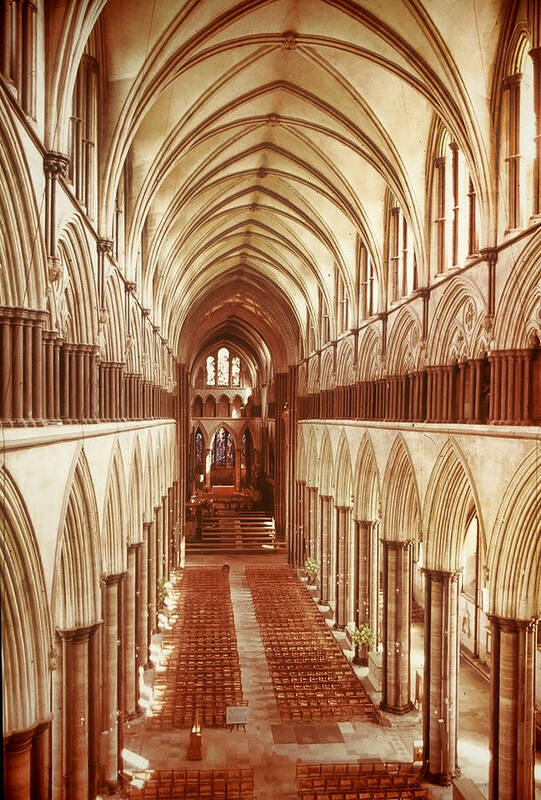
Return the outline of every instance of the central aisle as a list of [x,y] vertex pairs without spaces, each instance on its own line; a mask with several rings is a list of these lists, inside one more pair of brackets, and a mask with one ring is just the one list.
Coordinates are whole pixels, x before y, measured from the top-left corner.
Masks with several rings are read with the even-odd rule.
[[[129,770],[131,761],[135,769],[145,767],[150,770],[215,770],[252,768],[254,772],[254,797],[258,800],[295,800],[297,796],[295,777],[297,761],[335,763],[356,761],[360,758],[411,761],[412,742],[418,735],[418,727],[388,728],[366,721],[335,722],[323,720],[307,721],[281,720],[245,570],[250,567],[286,565],[286,554],[276,553],[263,557],[259,555],[226,555],[198,556],[188,560],[188,566],[230,564],[229,580],[244,700],[249,705],[250,719],[245,731],[203,727],[203,761],[188,761],[186,757],[189,731],[185,729],[155,730],[141,719],[127,726],[124,744],[129,753],[125,763]],[[429,797],[450,796],[450,791],[431,786]]]

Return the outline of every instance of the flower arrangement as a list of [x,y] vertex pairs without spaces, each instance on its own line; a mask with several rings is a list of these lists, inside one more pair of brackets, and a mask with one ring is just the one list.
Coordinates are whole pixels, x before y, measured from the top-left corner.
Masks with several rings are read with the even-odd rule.
[[320,569],[320,564],[316,559],[312,557],[308,557],[305,562],[304,566],[304,570],[308,577],[311,583],[316,577],[319,573]]
[[353,631],[352,638],[353,644],[360,647],[364,646],[371,650],[374,646],[375,642],[375,635],[367,623],[361,623],[360,626]]
[[160,578],[159,583],[159,599],[162,606],[165,602],[165,601],[169,596],[172,588],[172,584],[164,578]]

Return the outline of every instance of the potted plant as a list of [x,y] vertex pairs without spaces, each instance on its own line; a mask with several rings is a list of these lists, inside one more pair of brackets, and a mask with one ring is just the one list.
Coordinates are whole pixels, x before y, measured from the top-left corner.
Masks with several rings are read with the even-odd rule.
[[374,649],[375,641],[375,634],[367,623],[361,623],[359,627],[355,627],[352,636],[352,641],[355,646],[355,654],[354,659],[355,663],[367,664],[368,650]]
[[163,606],[167,598],[169,597],[172,587],[171,583],[162,577],[159,581],[159,597],[160,605]]
[[308,583],[311,585],[319,573],[320,569],[320,564],[316,559],[312,557],[308,557],[305,562],[304,566],[304,570],[308,577]]

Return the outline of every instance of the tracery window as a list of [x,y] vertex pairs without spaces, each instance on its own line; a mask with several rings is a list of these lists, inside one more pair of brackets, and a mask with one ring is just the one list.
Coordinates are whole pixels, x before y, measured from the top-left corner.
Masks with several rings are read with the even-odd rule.
[[379,294],[378,289],[378,283],[375,272],[374,263],[365,244],[358,240],[357,290],[359,314],[359,322],[372,316],[377,311]]
[[461,150],[445,129],[441,128],[439,140],[434,160],[432,204],[432,216],[434,228],[433,247],[433,256],[437,274],[441,274],[448,269],[462,266],[467,257],[476,254],[478,248],[477,235],[477,198],[473,182],[470,177],[466,161]]
[[211,386],[215,386],[216,379],[215,358],[212,356],[208,356],[206,360],[207,381],[207,385]]
[[404,213],[395,198],[388,192],[386,199],[386,243],[388,267],[390,302],[397,302],[400,298],[410,295],[418,286],[416,254],[414,250],[412,237]]
[[242,365],[240,356],[232,355],[227,347],[221,347],[217,352],[208,355],[206,359],[206,386],[235,387],[241,387]]
[[98,107],[98,63],[95,56],[97,49],[94,36],[91,36],[81,60],[77,74],[73,95],[70,122],[70,157],[69,176],[78,199],[92,218],[96,216],[97,171]]
[[196,431],[194,443],[195,459],[195,471],[200,473],[203,472],[204,464],[204,443],[203,436],[200,430]]
[[227,386],[229,383],[229,349],[223,347],[218,350],[217,365],[217,382],[219,386]]
[[235,387],[240,387],[240,359],[238,356],[234,356],[231,360],[231,385]]
[[222,427],[216,433],[213,440],[211,457],[212,465],[216,466],[229,467],[234,466],[234,445],[232,436],[229,431]]
[[1,61],[0,70],[8,82],[15,90],[19,104],[26,114],[35,116],[35,84],[36,34],[36,4],[28,0],[0,0],[0,49]]
[[476,516],[473,516],[468,525],[464,542],[463,550],[464,566],[462,576],[462,591],[475,601],[477,593],[478,571],[478,542],[479,538],[478,531],[478,521]]
[[537,180],[534,170],[536,163],[536,121],[534,111],[534,63],[528,55],[531,46],[524,36],[519,43],[504,84],[503,107],[503,129],[505,133],[504,150],[507,184],[507,230],[523,227],[532,213],[538,213],[539,187],[533,185]]

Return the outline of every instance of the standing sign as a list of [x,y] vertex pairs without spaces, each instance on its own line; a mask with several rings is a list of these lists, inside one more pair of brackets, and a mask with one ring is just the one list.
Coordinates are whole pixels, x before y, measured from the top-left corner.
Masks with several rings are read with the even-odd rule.
[[226,707],[226,725],[233,729],[234,725],[238,729],[241,724],[245,731],[245,726],[249,719],[249,710],[248,706]]

